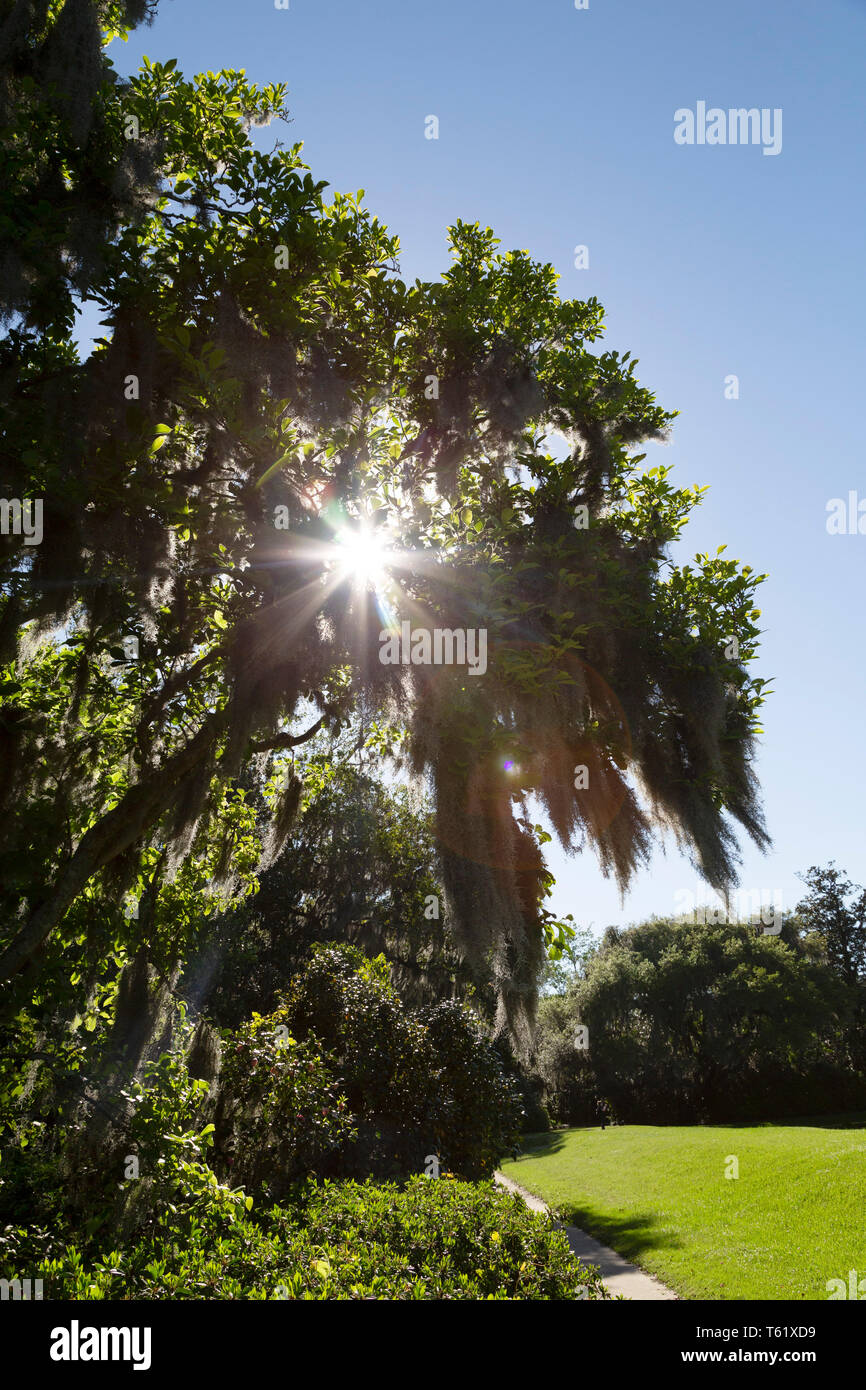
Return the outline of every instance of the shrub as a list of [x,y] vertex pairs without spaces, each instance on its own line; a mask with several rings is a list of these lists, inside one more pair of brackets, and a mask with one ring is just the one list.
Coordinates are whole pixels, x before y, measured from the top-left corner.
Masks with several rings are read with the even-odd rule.
[[284,1005],[266,1019],[257,1014],[234,1034],[224,1056],[216,1124],[219,1135],[218,1163],[231,1170],[233,1180],[243,1182],[251,1191],[263,1185],[274,1195],[302,1176],[316,1169],[342,1143],[356,1138],[344,1093],[339,1093],[332,1059],[324,1057],[312,1038],[301,1044],[287,1033],[288,1010]]
[[[320,947],[275,1013],[228,1037],[224,1085],[217,1121],[217,1154],[234,1154],[233,1176],[241,1173],[247,1181],[268,1180],[272,1194],[304,1171],[328,1177],[400,1178],[424,1171],[430,1157],[436,1156],[441,1168],[468,1178],[490,1177],[500,1157],[516,1146],[523,1112],[518,1089],[469,1010],[451,1001],[412,1014],[389,983],[387,964],[381,956],[371,961],[352,946]],[[295,1040],[281,1062],[277,1040],[281,1032]],[[308,1132],[297,1117],[301,1102]],[[294,1056],[304,1060],[294,1073]]]
[[472,1018],[461,1005],[448,1001],[422,1011],[421,1016],[435,1060],[435,1130],[438,1149],[449,1169],[466,1177],[480,1179],[491,1175],[503,1153],[516,1147],[524,1113],[518,1084],[506,1074],[498,1054],[486,1041]]
[[185,1226],[182,1235],[165,1225],[125,1250],[107,1248],[88,1255],[78,1243],[31,1231],[22,1242],[13,1230],[0,1234],[1,1277],[41,1277],[47,1299],[220,1299],[561,1300],[610,1298],[595,1272],[577,1263],[550,1217],[530,1212],[521,1200],[486,1184],[416,1177],[405,1185],[346,1182],[302,1185],[285,1206],[273,1207],[258,1217],[239,1212],[231,1222]]

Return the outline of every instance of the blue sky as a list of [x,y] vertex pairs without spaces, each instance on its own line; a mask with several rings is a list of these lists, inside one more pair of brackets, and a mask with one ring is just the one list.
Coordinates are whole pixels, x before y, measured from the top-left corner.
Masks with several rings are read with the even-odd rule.
[[[759,599],[764,630],[759,673],[774,678],[758,765],[774,849],[765,857],[745,844],[741,888],[794,903],[802,890],[795,873],[833,858],[858,882],[865,882],[866,658],[862,613],[866,534],[828,535],[827,502],[855,491],[866,501],[862,416],[866,375],[863,272],[866,10],[863,0],[590,0],[586,11],[565,0],[295,0],[283,11],[269,0],[161,0],[156,22],[110,50],[120,72],[133,70],[143,54],[195,71],[242,67],[253,81],[286,81],[293,123],[279,137],[302,142],[314,175],[341,190],[366,189],[366,203],[401,238],[403,278],[436,278],[447,265],[446,226],[459,218],[492,226],[506,248],[519,247],[556,266],[563,297],[598,296],[607,313],[606,346],[637,355],[639,380],[679,413],[671,444],[649,458],[674,464],[676,483],[711,485],[676,558],[720,546],[770,576]],[[597,929],[671,911],[698,883],[689,865],[670,844],[636,880],[624,903],[590,856],[550,856],[558,882],[552,906]],[[771,157],[758,145],[677,145],[673,113],[701,102],[720,108],[782,108],[782,149]],[[439,140],[423,137],[428,115],[439,117]],[[574,268],[575,246],[588,246],[589,268]],[[725,377],[739,378],[739,399],[725,399]]]

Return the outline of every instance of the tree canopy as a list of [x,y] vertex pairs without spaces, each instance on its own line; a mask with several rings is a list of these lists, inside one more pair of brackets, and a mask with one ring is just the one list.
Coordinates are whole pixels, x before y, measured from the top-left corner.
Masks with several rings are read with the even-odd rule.
[[537,1063],[553,1114],[569,1123],[594,1122],[597,1099],[604,1098],[617,1118],[628,1123],[677,1123],[812,1113],[862,1106],[866,1085],[862,1046],[862,989],[808,950],[797,918],[788,916],[778,936],[746,924],[650,921],[624,931],[611,929],[566,993],[543,1000],[537,1042]]
[[802,932],[807,942],[817,947],[822,957],[849,983],[866,983],[866,890],[853,884],[844,873],[832,863],[824,867],[812,866],[803,877],[807,890],[796,909]]
[[[604,313],[596,300],[561,300],[554,270],[521,250],[502,252],[492,230],[460,221],[450,231],[451,265],[437,282],[401,280],[398,241],[363,205],[361,192],[330,196],[302,162],[300,144],[263,149],[252,130],[286,116],[285,87],[252,85],[241,70],[185,78],[171,60],[121,80],[103,52],[105,37],[147,17],[144,4],[33,1],[7,11],[2,36],[5,177],[0,188],[0,263],[6,319],[0,354],[3,495],[42,502],[42,543],[14,532],[2,538],[0,634],[4,838],[0,859],[0,973],[7,1016],[79,973],[82,1004],[93,961],[159,943],[182,954],[189,903],[251,892],[262,848],[243,778],[267,787],[275,821],[268,852],[289,832],[300,799],[297,784],[274,774],[280,755],[322,729],[335,733],[358,714],[381,731],[381,748],[430,785],[444,892],[459,951],[495,978],[500,1022],[525,1040],[550,920],[543,903],[550,884],[532,806],[539,803],[566,849],[591,848],[624,888],[660,827],[671,828],[711,886],[724,890],[735,878],[737,826],[766,846],[752,763],[764,681],[754,675],[760,575],[717,552],[674,565],[669,551],[704,489],[674,486],[667,465],[648,466],[640,444],[664,438],[673,418],[637,380],[631,354],[599,349]],[[383,665],[380,634],[405,620],[430,628],[486,630],[489,657],[484,675],[456,666]],[[373,532],[388,546],[386,582],[360,585],[342,567],[339,537],[344,530]],[[75,310],[84,302],[101,310],[105,335],[86,358],[76,345]],[[139,917],[121,913],[130,892]]]

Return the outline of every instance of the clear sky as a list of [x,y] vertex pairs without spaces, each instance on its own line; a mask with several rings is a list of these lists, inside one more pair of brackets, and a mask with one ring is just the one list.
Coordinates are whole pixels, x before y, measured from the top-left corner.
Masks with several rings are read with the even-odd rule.
[[[770,577],[759,598],[765,630],[759,673],[774,678],[758,766],[774,848],[767,857],[745,845],[741,887],[793,905],[802,890],[795,873],[833,858],[856,882],[865,883],[866,645],[862,611],[866,534],[827,534],[827,503],[855,491],[866,505],[864,299],[866,2],[859,0],[591,0],[586,10],[564,0],[295,0],[283,11],[267,0],[161,0],[155,24],[110,49],[119,71],[131,71],[142,57],[177,58],[184,73],[242,67],[253,81],[286,81],[293,125],[262,134],[302,142],[314,176],[341,190],[365,189],[368,206],[401,238],[403,278],[435,278],[447,267],[446,226],[459,218],[493,226],[505,249],[522,248],[557,267],[563,297],[597,296],[607,311],[606,346],[638,356],[638,379],[679,415],[670,446],[650,446],[650,460],[674,463],[677,484],[711,484],[675,555],[681,560],[719,545]],[[698,882],[690,866],[670,844],[636,880],[624,903],[590,856],[549,859],[558,879],[552,906],[597,929],[671,911]],[[674,112],[717,107],[782,109],[781,151],[769,156],[760,145],[676,144]],[[425,139],[425,118],[439,119],[439,139]],[[588,247],[589,268],[574,268],[577,245]],[[735,374],[740,398],[725,399],[725,379]]]

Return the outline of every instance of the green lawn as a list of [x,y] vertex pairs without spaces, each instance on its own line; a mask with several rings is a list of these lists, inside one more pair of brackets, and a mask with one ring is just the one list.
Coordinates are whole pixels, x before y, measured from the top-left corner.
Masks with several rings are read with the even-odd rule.
[[[766,1124],[678,1127],[632,1126],[564,1130],[524,1137],[520,1158],[501,1166],[508,1176],[558,1210],[564,1219],[586,1230],[647,1271],[653,1273],[685,1299],[828,1299],[827,1280],[847,1278],[852,1267],[866,1281],[866,1115],[849,1114]],[[725,1179],[726,1162],[731,1154],[738,1159],[739,1177]]]

